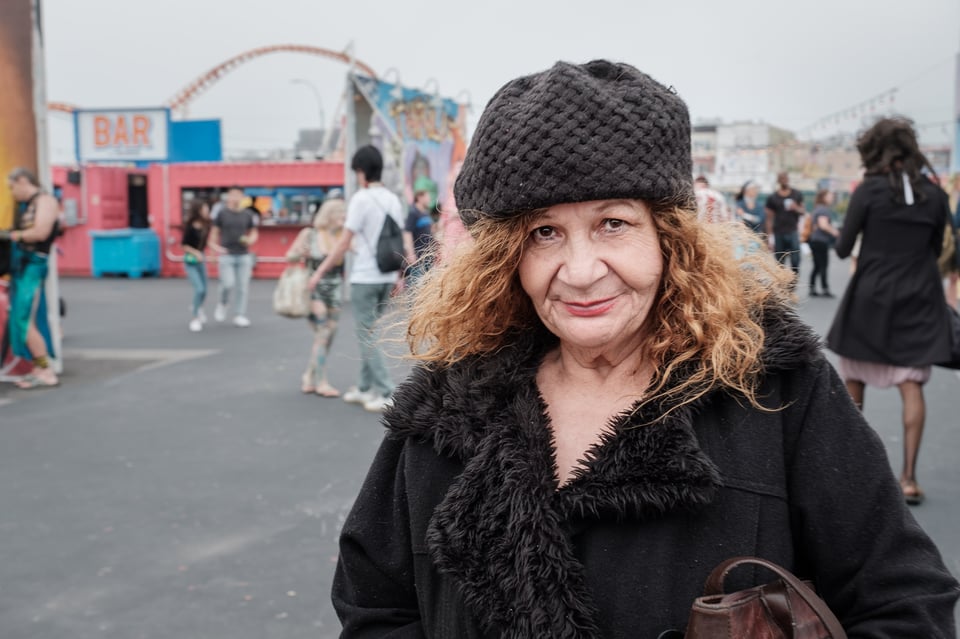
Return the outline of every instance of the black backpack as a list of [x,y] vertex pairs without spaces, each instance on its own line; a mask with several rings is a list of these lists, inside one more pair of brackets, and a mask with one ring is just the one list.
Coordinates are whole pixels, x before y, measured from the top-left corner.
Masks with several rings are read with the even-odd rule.
[[379,270],[383,273],[387,273],[399,271],[404,267],[404,250],[402,233],[399,227],[388,210],[384,210],[385,219],[378,238],[376,250],[376,260]]
[[391,273],[401,270],[404,262],[403,253],[403,234],[390,212],[380,204],[375,197],[373,199],[379,209],[383,212],[383,225],[380,229],[380,236],[377,240],[377,251],[375,256],[377,260],[377,267],[381,273]]

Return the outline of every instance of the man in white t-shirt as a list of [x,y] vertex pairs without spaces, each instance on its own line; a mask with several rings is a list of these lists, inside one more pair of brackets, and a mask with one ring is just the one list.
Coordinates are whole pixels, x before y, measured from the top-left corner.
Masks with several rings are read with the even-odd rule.
[[337,244],[316,270],[308,285],[311,290],[328,270],[341,261],[352,244],[355,255],[349,277],[357,337],[360,345],[362,365],[358,385],[344,393],[344,401],[362,404],[367,411],[380,412],[391,403],[394,385],[384,363],[384,356],[377,343],[375,330],[377,321],[385,312],[393,290],[398,284],[400,271],[381,273],[376,261],[376,249],[382,226],[389,213],[399,227],[403,228],[403,207],[398,197],[380,183],[383,166],[383,160],[378,148],[368,145],[357,150],[352,159],[351,168],[356,174],[359,190],[350,200],[343,232]]

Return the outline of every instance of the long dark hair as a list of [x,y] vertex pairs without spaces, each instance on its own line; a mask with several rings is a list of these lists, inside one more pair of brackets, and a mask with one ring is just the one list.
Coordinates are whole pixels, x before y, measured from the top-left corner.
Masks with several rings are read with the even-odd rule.
[[874,174],[887,176],[895,202],[902,204],[904,200],[902,175],[906,174],[918,200],[924,200],[925,196],[921,187],[929,180],[922,174],[925,168],[938,185],[939,180],[932,166],[919,148],[912,120],[903,117],[881,118],[858,137],[857,146],[867,175]]
[[202,216],[202,210],[204,206],[209,206],[205,200],[201,199],[195,199],[190,202],[183,224],[184,229],[191,226],[196,222],[200,222],[204,231],[209,230],[211,223],[209,217]]

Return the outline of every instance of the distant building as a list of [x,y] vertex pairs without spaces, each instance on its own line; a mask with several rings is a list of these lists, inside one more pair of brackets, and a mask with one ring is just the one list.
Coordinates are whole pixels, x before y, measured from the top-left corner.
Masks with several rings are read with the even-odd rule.
[[310,128],[312,129],[300,129],[298,132],[298,138],[294,146],[294,154],[300,157],[306,156],[320,158],[323,154],[322,150],[324,142],[325,131],[322,129]]
[[946,185],[946,181],[951,174],[950,165],[951,149],[949,145],[941,144],[936,145],[921,145],[921,149],[929,161],[934,170],[941,179],[941,184]]
[[[791,185],[808,193],[826,187],[842,195],[851,192],[862,179],[863,170],[860,156],[856,148],[856,134],[847,132],[821,139],[800,141],[793,132],[762,122],[744,121],[725,123],[721,121],[700,120],[692,127],[691,144],[694,176],[702,175],[708,178],[712,187],[730,196],[739,190],[746,181],[755,180],[760,184],[762,193],[770,193],[776,186],[776,174],[786,171],[790,176]],[[941,142],[922,144],[921,148],[943,183],[950,174],[950,146]]]
[[716,135],[716,163],[712,183],[718,188],[729,191],[737,190],[748,180],[757,180],[765,191],[772,189],[778,168],[775,161],[777,151],[795,143],[796,137],[792,132],[761,122],[750,121],[718,125]]
[[692,127],[692,149],[693,171],[694,176],[701,175],[712,177],[715,171],[717,143],[717,123],[697,124]]

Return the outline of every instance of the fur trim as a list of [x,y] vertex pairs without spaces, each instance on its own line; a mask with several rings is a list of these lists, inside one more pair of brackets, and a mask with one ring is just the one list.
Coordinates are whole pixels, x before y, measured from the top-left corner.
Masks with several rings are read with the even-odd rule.
[[793,308],[781,305],[766,306],[762,311],[760,320],[765,332],[764,347],[762,358],[765,370],[770,371],[795,369],[812,362],[821,355],[822,347],[821,340],[811,327],[802,321]]
[[475,613],[486,631],[517,638],[560,637],[567,639],[595,637],[599,633],[593,621],[594,613],[579,565],[561,526],[560,516],[553,504],[556,488],[550,432],[543,424],[542,405],[535,388],[529,382],[519,389],[491,425],[477,450],[433,514],[427,534],[427,543],[438,569],[456,579],[466,606]]

